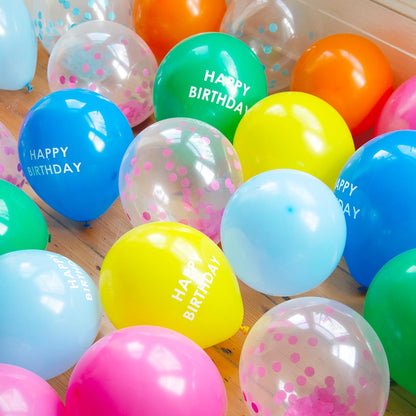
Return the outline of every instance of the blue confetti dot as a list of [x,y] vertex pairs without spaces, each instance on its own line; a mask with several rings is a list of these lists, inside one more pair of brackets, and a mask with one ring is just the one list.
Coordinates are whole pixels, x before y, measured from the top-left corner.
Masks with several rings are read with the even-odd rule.
[[88,6],[91,8],[93,8],[95,3],[95,1],[93,0],[89,0],[88,2]]
[[91,13],[87,12],[83,14],[83,16],[85,20],[91,20],[92,16],[91,17]]
[[270,82],[270,84],[276,84],[277,82],[277,80],[275,79],[271,79]]
[[263,64],[262,65],[263,70],[266,70],[266,66],[267,65]]
[[40,10],[38,13],[38,19],[41,19],[42,18],[42,14]]
[[110,12],[108,15],[108,18],[111,20],[115,20],[116,16],[114,12]]
[[46,26],[45,31],[48,35],[49,34],[51,33],[51,29],[47,26]]
[[286,69],[281,71],[281,75],[287,75],[289,71]]
[[69,1],[65,1],[63,2],[63,6],[65,9],[69,9],[71,6],[70,2]]
[[272,33],[276,32],[278,27],[277,26],[275,23],[273,23],[269,25],[269,28],[270,32],[274,32]]
[[52,41],[53,40],[52,36],[48,35],[47,38],[48,41]]
[[309,32],[309,39],[313,39],[314,37],[314,32],[310,31],[312,32]]
[[39,36],[38,34],[40,40],[43,41],[43,37],[42,32],[39,32]]
[[58,35],[59,37],[59,35],[58,31],[54,28],[52,30],[52,34],[57,37]]
[[49,21],[49,25],[52,29],[55,25],[54,21]]
[[241,30],[237,30],[236,35],[236,37],[241,37],[243,33]]
[[273,48],[269,45],[266,45],[264,48],[264,53],[269,54],[271,53],[272,49]]
[[244,21],[240,21],[238,25],[238,27],[242,27],[244,25]]
[[272,70],[275,71],[279,71],[281,67],[279,64],[276,64],[272,66]]
[[80,10],[79,8],[75,8],[72,10],[72,14],[75,16],[79,16],[80,14]]
[[63,20],[61,19],[57,19],[57,22],[56,22],[58,26],[62,27],[63,25]]
[[263,26],[259,26],[261,27],[258,27],[258,32],[259,34],[263,34],[265,32],[265,28]]
[[42,29],[42,25],[43,26],[41,21],[39,21],[38,24],[40,29]]

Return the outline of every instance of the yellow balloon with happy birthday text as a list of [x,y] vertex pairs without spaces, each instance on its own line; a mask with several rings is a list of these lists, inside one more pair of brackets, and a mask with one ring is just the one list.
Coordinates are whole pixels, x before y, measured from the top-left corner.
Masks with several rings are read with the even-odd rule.
[[169,328],[185,335],[204,348],[220,343],[235,334],[241,326],[243,317],[243,305],[238,282],[230,265],[223,252],[209,237],[192,227],[172,222],[155,222],[138,226],[125,234],[113,245],[105,257],[101,270],[99,283],[101,299],[106,313],[117,329],[137,325],[151,325]]

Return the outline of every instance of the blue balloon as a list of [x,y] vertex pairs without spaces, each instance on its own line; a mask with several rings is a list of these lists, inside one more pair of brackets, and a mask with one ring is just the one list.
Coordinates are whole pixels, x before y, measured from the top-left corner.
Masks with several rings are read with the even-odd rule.
[[307,173],[290,169],[278,169],[264,172],[252,178],[239,187],[229,201],[224,212],[221,225],[221,239],[222,247],[236,274],[242,281],[252,288],[263,293],[276,296],[289,296],[303,293],[317,286],[331,274],[341,259],[346,239],[346,228],[345,219],[340,206],[331,189],[318,179]]
[[0,89],[9,90],[17,90],[29,85],[35,74],[37,59],[37,39],[33,22],[30,14],[23,0],[0,0]]
[[347,238],[344,257],[350,272],[354,279],[362,285],[368,287],[375,276],[382,266],[398,254],[416,247],[416,130],[399,130],[381,135],[367,142],[354,153],[343,168],[336,183],[335,192],[345,214],[347,226]]
[[95,284],[86,272],[74,262],[58,254],[42,250],[22,250],[0,255],[0,362],[19,366],[27,369],[48,380],[64,372],[75,364],[95,340],[100,324],[103,310],[98,290]]
[[51,93],[36,103],[26,115],[21,128],[18,141],[19,156],[24,173],[29,183],[42,200],[64,216],[77,221],[88,221],[97,218],[109,208],[118,197],[118,175],[123,156],[134,137],[130,126],[126,118],[116,105],[101,95],[84,89],[68,89]]

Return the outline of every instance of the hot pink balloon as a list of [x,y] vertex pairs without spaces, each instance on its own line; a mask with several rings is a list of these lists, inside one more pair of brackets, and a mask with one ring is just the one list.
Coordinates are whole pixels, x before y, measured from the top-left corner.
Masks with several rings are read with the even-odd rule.
[[399,130],[416,130],[416,76],[413,77],[404,82],[394,91],[385,104],[380,114],[374,130],[374,137],[389,132]]
[[30,371],[17,366],[5,364],[0,364],[0,415],[11,416],[64,416],[64,407],[62,402],[55,390],[43,379]]
[[144,416],[222,416],[226,414],[227,402],[225,388],[220,374],[210,358],[198,345],[183,335],[169,329],[153,326],[133,326],[114,332],[95,343],[84,355],[75,367],[70,379],[66,399],[66,406],[69,416],[85,416],[89,415],[112,416],[139,415]]

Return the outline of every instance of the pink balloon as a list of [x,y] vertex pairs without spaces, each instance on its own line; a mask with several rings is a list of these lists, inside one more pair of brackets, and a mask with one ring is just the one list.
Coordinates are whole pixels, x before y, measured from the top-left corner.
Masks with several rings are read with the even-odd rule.
[[30,371],[17,366],[6,364],[0,364],[0,415],[9,416],[64,416],[64,407],[62,402],[55,390],[43,379]]
[[374,137],[389,132],[399,130],[416,130],[416,76],[414,76],[403,83],[394,91],[385,104],[380,114],[374,130]]
[[85,416],[89,415],[112,416],[138,415],[145,416],[217,416],[226,414],[227,404],[226,392],[221,376],[209,356],[195,343],[186,337],[172,330],[154,326],[134,326],[119,330],[99,340],[87,351],[75,367],[69,382],[66,400],[67,413],[72,416]]

